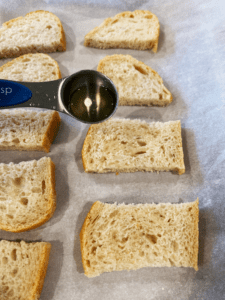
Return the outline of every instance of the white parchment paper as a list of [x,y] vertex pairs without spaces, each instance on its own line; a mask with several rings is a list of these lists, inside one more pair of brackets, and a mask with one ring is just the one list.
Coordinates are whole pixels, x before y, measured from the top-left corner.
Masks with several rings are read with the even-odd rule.
[[[50,54],[59,64],[63,77],[84,69],[96,69],[100,59],[107,55],[117,54],[129,54],[142,61],[157,71],[172,94],[174,99],[171,105],[165,108],[119,107],[114,117],[138,118],[148,121],[158,121],[181,120],[186,173],[180,176],[165,172],[158,174],[154,173],[112,174],[86,174],[83,169],[81,157],[81,150],[88,127],[63,114],[61,128],[49,154],[56,166],[57,209],[51,220],[37,229],[18,234],[0,231],[0,239],[34,241],[47,241],[52,243],[49,265],[40,300],[102,299],[139,299],[225,299],[225,246],[225,198],[224,172],[225,166],[225,51],[225,1],[201,0],[164,0],[160,1],[150,0],[120,0],[72,1],[66,0],[26,1],[0,0],[0,24],[11,19],[39,9],[47,10],[56,14],[62,22],[66,34],[67,52]],[[92,279],[85,277],[81,261],[79,233],[87,213],[94,202],[98,200],[105,202],[117,201],[118,203],[187,202],[194,201],[198,196],[200,201],[199,272],[189,268],[146,268],[135,271],[126,271],[107,273]],[[160,34],[158,52],[117,49],[103,50],[83,47],[84,35],[94,27],[100,25],[103,20],[121,11],[143,9],[152,11],[159,19],[161,29]],[[40,152],[1,151],[0,162],[9,163],[42,158],[45,154]],[[10,60],[1,59],[0,66]]]

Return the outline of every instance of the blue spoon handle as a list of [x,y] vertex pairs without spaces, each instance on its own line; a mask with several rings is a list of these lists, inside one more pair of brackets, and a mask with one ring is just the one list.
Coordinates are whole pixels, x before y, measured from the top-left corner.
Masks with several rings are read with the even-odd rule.
[[62,79],[46,82],[18,82],[6,80],[0,80],[0,109],[18,107],[34,107],[45,108],[49,109],[60,110],[58,103],[58,92],[59,84],[61,83]]

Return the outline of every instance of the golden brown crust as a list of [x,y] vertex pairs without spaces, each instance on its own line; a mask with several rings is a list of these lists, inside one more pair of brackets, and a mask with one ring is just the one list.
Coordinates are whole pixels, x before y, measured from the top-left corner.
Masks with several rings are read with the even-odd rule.
[[[134,64],[134,63],[142,68],[147,72],[150,73],[152,72],[159,82],[160,81],[162,85],[163,83],[163,81],[159,74],[154,70],[152,68],[145,64],[141,61],[139,61],[130,55],[127,55],[115,54],[113,55],[104,57],[104,58],[100,60],[98,65],[97,70],[98,71],[104,74],[104,69],[105,63],[114,61],[118,61],[118,62],[127,60],[126,61],[131,63]],[[168,102],[168,104],[172,102],[173,98],[171,93],[170,93],[168,89],[165,88],[170,95],[170,99]],[[119,102],[119,105],[134,105],[132,104],[127,103],[125,104],[120,104]],[[161,106],[165,106],[165,103],[164,105]]]
[[[84,46],[90,47],[94,47],[102,49],[113,48],[126,48],[140,50],[146,50],[151,49],[155,53],[157,52],[159,35],[160,31],[160,27],[158,19],[154,14],[149,11],[145,10],[136,10],[132,12],[130,11],[126,11],[118,14],[111,18],[109,18],[105,19],[101,25],[96,27],[87,34],[85,35]],[[136,15],[146,15],[150,17],[151,18],[153,17],[157,23],[157,33],[156,38],[154,41],[144,42],[143,43],[139,42],[136,44],[131,45],[126,42],[124,43],[116,43],[113,45],[99,44],[94,42],[93,40],[93,36],[99,29],[100,28],[109,26],[113,22],[121,18],[130,17]]]
[[3,230],[16,233],[28,231],[36,228],[39,227],[48,221],[53,215],[56,208],[56,199],[55,180],[55,165],[51,160],[49,166],[49,171],[48,175],[50,187],[50,192],[48,196],[48,208],[45,214],[42,219],[40,219],[35,223],[31,225],[26,226],[18,226],[17,228],[9,227],[11,226],[6,226],[0,223],[0,229]]
[[37,10],[37,11],[30,12],[25,15],[25,17],[18,17],[14,19],[8,21],[2,24],[3,27],[9,27],[14,23],[15,23],[19,20],[25,18],[26,16],[38,13],[39,14],[50,14],[55,20],[60,27],[61,35],[60,40],[60,44],[57,44],[53,46],[43,46],[41,50],[37,50],[34,46],[29,47],[20,47],[15,50],[6,52],[4,53],[0,53],[0,58],[5,58],[16,57],[20,56],[24,54],[41,52],[42,53],[46,53],[60,51],[66,51],[66,42],[65,33],[61,22],[59,18],[54,14],[48,11],[41,10]]
[[88,277],[92,277],[91,275],[93,274],[89,273],[89,270],[86,259],[85,260],[86,254],[86,249],[85,245],[86,241],[86,233],[94,214],[94,219],[97,213],[98,215],[100,211],[101,206],[102,208],[102,203],[98,201],[96,201],[92,206],[86,217],[81,230],[80,233],[80,242],[81,248],[82,262],[85,274]]
[[[4,69],[13,65],[18,62],[22,61],[23,59],[31,57],[31,56],[35,54],[33,54],[29,53],[31,54],[25,54],[20,56],[5,64],[0,67],[0,72],[4,70]],[[56,76],[55,80],[57,79],[61,79],[61,74],[58,63],[52,58],[49,55],[40,53],[39,55],[47,55],[53,62],[54,60],[54,62],[56,69]]]
[[178,126],[178,129],[177,130],[179,131],[180,143],[180,166],[183,166],[180,169],[176,170],[180,176],[181,175],[184,173],[185,173],[184,157],[183,150],[182,142],[181,127],[181,122],[179,122],[177,126]]
[[89,171],[86,171],[87,161],[86,159],[86,155],[85,155],[87,151],[86,149],[90,143],[89,144],[89,140],[91,136],[92,126],[94,125],[91,125],[88,130],[84,143],[82,149],[82,161],[85,172],[87,172]]
[[195,237],[193,249],[193,256],[192,261],[193,267],[197,272],[198,268],[198,260],[199,242],[199,230],[198,226],[199,220],[199,199],[198,197],[194,204],[193,209],[194,227],[194,237]]
[[39,265],[38,274],[37,274],[33,288],[31,292],[31,296],[29,300],[35,300],[39,299],[43,286],[45,277],[46,275],[49,259],[49,257],[51,249],[51,244],[49,243],[45,243],[45,244],[42,251]]
[[56,111],[55,111],[52,116],[51,120],[48,127],[42,142],[42,150],[48,153],[50,149],[50,147],[56,136],[58,132],[61,120],[61,119],[58,112]]

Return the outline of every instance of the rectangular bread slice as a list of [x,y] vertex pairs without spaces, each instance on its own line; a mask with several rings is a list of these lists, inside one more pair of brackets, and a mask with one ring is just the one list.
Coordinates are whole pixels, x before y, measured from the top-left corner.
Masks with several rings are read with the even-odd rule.
[[161,77],[152,69],[148,66],[129,55],[114,55],[110,56],[107,56],[100,60],[97,70],[105,75],[111,79],[115,85],[117,90],[119,94],[119,105],[141,105],[150,106],[152,105],[163,106],[167,105],[172,102],[172,96],[168,89],[163,85],[163,81]]
[[82,261],[86,277],[94,277],[106,272],[126,270],[135,270],[144,267],[192,267],[198,271],[198,239],[199,235],[198,228],[199,217],[198,198],[195,202],[179,204],[140,204],[136,205],[114,204],[105,204],[98,201],[94,203],[84,222],[80,235]]
[[130,11],[123,12],[116,15],[114,17],[105,19],[103,23],[99,26],[90,31],[85,37],[84,45],[89,47],[93,47],[105,49],[110,48],[125,48],[141,50],[152,49],[153,52],[157,52],[160,27],[158,19],[154,14],[149,11],[145,10],[136,10],[132,12]]
[[37,161],[36,160],[21,162],[18,164],[11,163],[7,164],[0,163],[0,229],[13,232],[20,232],[30,230],[40,226],[49,220],[52,216],[55,210],[56,206],[55,175],[55,167],[50,157],[44,157]]
[[2,240],[0,243],[0,300],[13,300],[17,299],[24,300],[38,300],[42,290],[49,260],[49,256],[51,248],[51,244],[46,242],[27,243],[23,241],[19,242],[13,242]]
[[43,53],[61,51],[66,51],[66,43],[65,34],[61,22],[57,16],[50,12],[41,10],[37,10],[39,11],[34,11],[27,14],[23,17],[18,17],[3,23],[0,29],[0,58],[4,58],[15,57],[19,56],[23,54],[40,52]]
[[50,147],[58,132],[61,119],[58,112],[54,111],[45,111],[18,109],[5,109],[0,111],[0,150],[35,150],[49,152]]
[[4,79],[8,80],[30,82],[40,82],[56,80],[61,78],[60,70],[57,62],[48,55],[40,53],[34,54],[26,54],[14,59],[11,61],[5,64],[0,67],[0,79]]
[[86,172],[104,173],[109,172],[125,172],[148,171],[172,171],[176,172],[180,175],[185,172],[185,167],[183,157],[183,153],[180,121],[172,121],[164,123],[156,122],[150,124],[140,120],[120,119],[111,119],[102,123],[91,125],[88,132],[83,145],[82,154],[83,165]]

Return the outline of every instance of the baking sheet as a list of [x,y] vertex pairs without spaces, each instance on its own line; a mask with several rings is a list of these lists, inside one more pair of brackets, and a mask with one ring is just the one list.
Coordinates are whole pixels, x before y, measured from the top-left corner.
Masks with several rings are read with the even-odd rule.
[[[48,10],[56,14],[62,22],[66,34],[67,52],[49,54],[59,63],[63,78],[82,69],[96,69],[100,59],[107,55],[117,54],[129,54],[142,61],[157,71],[174,97],[172,104],[165,108],[119,107],[114,117],[138,118],[148,121],[165,121],[181,119],[182,133],[186,173],[180,176],[169,173],[158,173],[108,174],[86,174],[83,169],[81,157],[81,150],[88,127],[61,113],[62,123],[59,133],[48,154],[56,164],[56,176],[57,208],[51,220],[37,229],[18,234],[0,231],[0,239],[34,241],[47,241],[52,243],[52,247],[48,269],[40,300],[99,299],[133,299],[225,299],[225,246],[224,198],[225,140],[225,51],[225,2],[209,0],[184,1],[180,0],[146,1],[127,0],[65,1],[59,0],[33,1],[0,1],[0,24],[11,19],[39,9]],[[90,280],[84,275],[81,260],[79,233],[86,215],[93,203],[98,200],[105,202],[132,203],[187,202],[194,201],[198,196],[200,201],[199,271],[189,268],[146,268],[135,271],[108,272]],[[104,19],[122,11],[141,9],[150,10],[158,16],[161,27],[158,52],[117,49],[101,50],[83,47],[84,35],[94,27],[99,25]],[[1,151],[0,162],[8,163],[41,158],[45,153],[33,152]],[[0,66],[10,60],[2,59]]]

